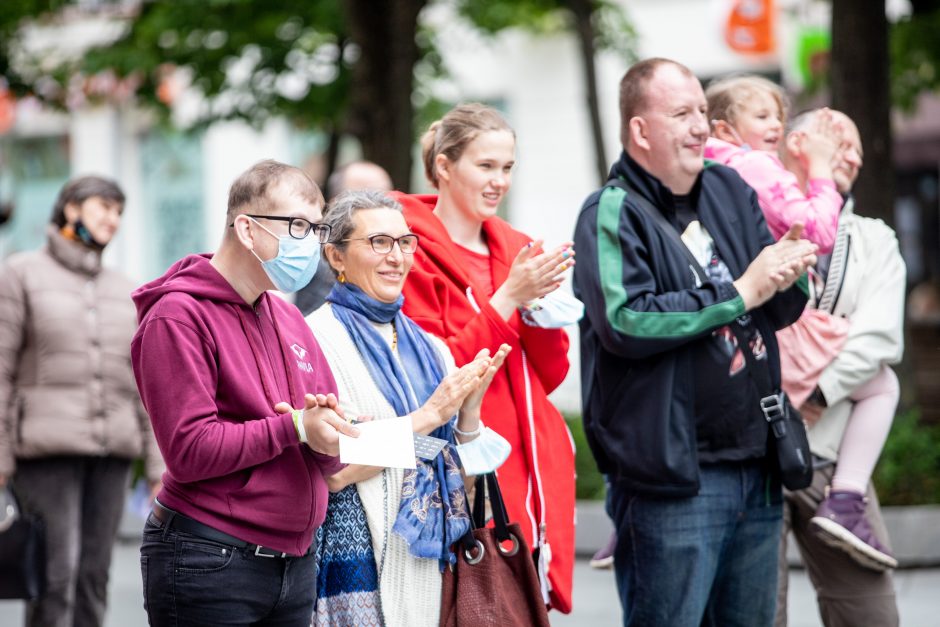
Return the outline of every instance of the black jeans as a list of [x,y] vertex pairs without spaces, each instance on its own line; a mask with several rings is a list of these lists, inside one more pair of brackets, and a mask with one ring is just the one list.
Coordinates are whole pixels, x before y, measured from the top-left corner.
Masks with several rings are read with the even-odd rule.
[[314,550],[301,557],[274,557],[256,556],[252,550],[233,547],[169,528],[164,529],[151,513],[145,525],[141,550],[141,564],[145,607],[151,627],[207,627],[219,625],[288,626],[309,627],[316,599],[316,559]]

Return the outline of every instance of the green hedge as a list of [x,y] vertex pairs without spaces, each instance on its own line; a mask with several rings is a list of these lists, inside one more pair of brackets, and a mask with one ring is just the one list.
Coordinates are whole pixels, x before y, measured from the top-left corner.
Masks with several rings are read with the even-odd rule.
[[604,479],[598,470],[584,433],[583,424],[579,415],[573,415],[567,414],[565,418],[575,443],[576,451],[576,498],[580,500],[604,500],[606,490]]
[[882,505],[912,505],[940,503],[940,425],[919,424],[919,412],[915,408],[897,415],[873,477]]

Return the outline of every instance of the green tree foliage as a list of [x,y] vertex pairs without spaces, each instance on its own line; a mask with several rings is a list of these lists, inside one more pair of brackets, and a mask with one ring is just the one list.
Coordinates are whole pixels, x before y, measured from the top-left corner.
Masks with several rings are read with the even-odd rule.
[[[918,97],[921,93],[940,89],[940,8],[927,6],[920,12],[917,6],[910,17],[899,22],[892,27],[891,40],[891,69],[892,97],[894,102],[906,110],[910,111],[916,108]],[[936,5],[940,3],[933,2],[927,4]]]
[[[108,5],[95,9],[124,24],[123,31],[97,42],[83,55],[53,63],[41,53],[30,59],[15,35],[20,27],[35,19],[50,21],[80,12],[65,2],[12,0],[16,10],[4,10],[0,19],[0,66],[18,95],[29,93],[54,106],[64,108],[108,96],[107,90],[117,85],[168,120],[180,88],[189,86],[203,97],[197,113],[184,121],[192,128],[222,120],[241,119],[259,128],[271,116],[285,116],[300,128],[316,128],[330,134],[327,162],[333,168],[341,135],[350,134],[359,140],[365,156],[388,169],[398,187],[407,188],[412,161],[414,69],[420,64],[424,75],[433,78],[441,67],[430,35],[418,27],[418,15],[428,0],[388,0],[378,3],[362,0],[144,0],[129,10]],[[9,63],[13,54],[18,55],[16,64]]]
[[[50,22],[81,10],[65,0],[5,0],[0,16],[0,70],[17,94],[30,93],[55,106],[68,107],[101,97],[115,84],[164,116],[170,114],[175,80],[182,76],[205,98],[192,124],[197,126],[228,119],[241,119],[258,126],[273,115],[286,116],[299,126],[324,130],[331,134],[330,153],[334,157],[340,135],[351,134],[360,141],[365,157],[387,167],[398,187],[407,187],[411,166],[416,102],[429,102],[426,85],[415,80],[416,74],[427,83],[444,71],[434,44],[434,33],[419,25],[418,14],[432,0],[145,0],[128,10],[125,3],[100,7],[125,24],[122,30],[79,56],[56,63],[41,54],[10,64],[11,54],[24,52],[17,34],[21,25],[37,20]],[[587,93],[599,155],[603,155],[593,72],[594,49],[612,49],[632,56],[633,32],[622,13],[610,0],[455,1],[464,16],[491,34],[516,26],[542,33],[572,28],[578,32],[589,77]]]
[[457,5],[460,13],[479,29],[490,34],[496,34],[508,28],[520,28],[536,34],[559,33],[575,29],[578,16],[586,10],[594,29],[594,44],[598,50],[610,50],[628,61],[636,58],[635,47],[637,35],[627,16],[619,5],[609,0],[458,0]]
[[170,79],[172,69],[181,67],[191,78],[191,85],[207,99],[197,123],[238,118],[258,126],[272,115],[284,115],[304,127],[335,123],[347,103],[350,76],[349,43],[339,5],[327,0],[160,0],[143,2],[138,13],[128,21],[127,31],[115,42],[92,49],[72,70],[88,74],[109,71],[139,80],[138,98],[167,112],[168,100],[160,97],[160,82]]
[[67,0],[4,0],[0,14],[0,75],[15,93],[23,93],[29,87],[11,67],[11,53],[18,43],[18,33],[21,27],[27,22],[47,19],[68,4]]
[[508,28],[521,28],[537,34],[573,32],[579,45],[586,104],[594,147],[595,167],[599,184],[606,182],[608,167],[605,145],[605,133],[601,124],[595,63],[598,50],[615,51],[627,64],[635,61],[636,34],[626,15],[618,5],[608,0],[456,0],[462,15],[484,32],[494,34]]

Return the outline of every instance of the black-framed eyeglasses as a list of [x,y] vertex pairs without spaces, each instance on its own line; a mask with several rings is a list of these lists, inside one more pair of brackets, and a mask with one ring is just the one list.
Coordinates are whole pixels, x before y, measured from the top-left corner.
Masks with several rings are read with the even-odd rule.
[[419,237],[415,234],[409,233],[396,238],[386,234],[378,234],[366,237],[344,239],[343,242],[358,240],[365,240],[369,241],[374,252],[378,254],[387,254],[391,252],[396,241],[400,249],[403,254],[412,254],[417,250]]
[[289,228],[289,234],[292,238],[301,240],[304,239],[313,231],[321,244],[328,243],[331,230],[330,225],[323,223],[313,223],[303,218],[297,217],[276,216],[253,214],[243,214],[254,219],[262,219],[282,221],[287,221]]

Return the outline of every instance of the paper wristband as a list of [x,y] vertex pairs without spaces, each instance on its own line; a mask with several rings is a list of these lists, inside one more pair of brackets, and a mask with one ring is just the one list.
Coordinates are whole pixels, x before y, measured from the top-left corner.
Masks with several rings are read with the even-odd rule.
[[295,428],[301,443],[308,443],[308,439],[306,434],[303,420],[304,412],[303,410],[294,410],[291,412]]

